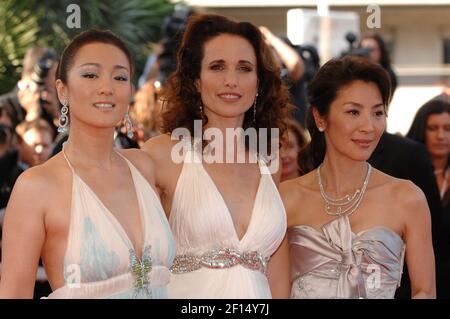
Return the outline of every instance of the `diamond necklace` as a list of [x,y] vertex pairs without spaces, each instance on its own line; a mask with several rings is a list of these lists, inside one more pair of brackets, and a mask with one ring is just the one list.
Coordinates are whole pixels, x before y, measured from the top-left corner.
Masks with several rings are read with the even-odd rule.
[[[341,198],[335,199],[331,198],[325,193],[324,188],[322,182],[320,171],[322,164],[318,166],[317,172],[320,190],[320,193],[325,202],[325,212],[329,215],[335,216],[350,215],[358,208],[362,200],[364,194],[366,190],[371,173],[373,167],[367,162],[367,171],[365,179],[361,189],[357,189],[353,195],[348,194]],[[335,211],[332,210],[332,206],[337,206]]]

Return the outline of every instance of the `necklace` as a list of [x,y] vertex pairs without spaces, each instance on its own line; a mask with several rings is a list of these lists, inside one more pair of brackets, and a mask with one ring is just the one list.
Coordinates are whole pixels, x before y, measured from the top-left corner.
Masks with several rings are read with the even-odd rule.
[[[320,193],[325,202],[325,211],[328,215],[337,216],[347,215],[348,216],[355,212],[359,206],[362,200],[364,194],[366,190],[371,173],[373,167],[367,162],[367,171],[365,179],[361,189],[357,189],[353,195],[348,194],[341,198],[335,199],[331,198],[325,193],[321,177],[320,171],[322,164],[318,167],[317,171],[318,179],[319,183]],[[333,206],[337,209],[333,210]]]

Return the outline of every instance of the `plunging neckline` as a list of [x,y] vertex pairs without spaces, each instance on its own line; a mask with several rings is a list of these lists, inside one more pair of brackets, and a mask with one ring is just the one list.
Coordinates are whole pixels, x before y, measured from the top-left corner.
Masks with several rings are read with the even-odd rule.
[[251,228],[255,213],[256,203],[260,195],[260,191],[262,183],[263,175],[261,172],[260,162],[258,158],[257,162],[258,164],[258,169],[260,177],[256,193],[251,210],[251,214],[247,228],[243,235],[240,239],[233,221],[232,215],[230,210],[222,194],[214,181],[211,176],[205,168],[202,162],[200,163],[202,170],[206,176],[213,186],[214,191],[216,192],[226,212],[225,214],[228,221],[234,232],[234,235],[240,245],[247,236]]
[[[106,213],[105,212],[105,216],[117,227],[115,227],[120,234],[124,241],[124,244],[131,250],[132,250],[139,260],[141,260],[143,256],[145,247],[146,230],[144,218],[142,210],[144,209],[137,191],[136,183],[134,174],[132,170],[132,164],[121,154],[115,151],[126,163],[132,180],[134,191],[138,205],[139,217],[140,222],[142,246],[137,250],[123,226],[112,212],[104,203],[95,192],[76,172],[65,153],[64,146],[63,148],[63,154],[70,167],[72,171],[73,177],[78,179],[85,187],[89,192],[94,199]],[[140,253],[138,256],[139,251]]]

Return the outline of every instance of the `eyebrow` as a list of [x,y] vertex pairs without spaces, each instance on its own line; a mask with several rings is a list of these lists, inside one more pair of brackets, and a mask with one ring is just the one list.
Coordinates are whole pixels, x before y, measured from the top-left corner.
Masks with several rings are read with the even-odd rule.
[[[359,108],[363,108],[364,107],[363,105],[356,102],[349,101],[342,104],[345,105],[349,104],[355,106]],[[383,103],[380,103],[373,105],[372,108],[376,108],[381,106],[384,107],[384,104]]]
[[[214,63],[225,63],[225,60],[221,59],[217,60],[214,60],[209,63],[209,65],[213,64]],[[238,63],[240,63],[249,64],[253,66],[254,64],[251,62],[247,60],[239,60]]]
[[[101,65],[99,63],[86,63],[81,65],[78,67],[91,66],[101,67]],[[127,67],[120,65],[114,65],[114,69],[126,69],[124,70],[129,71]]]

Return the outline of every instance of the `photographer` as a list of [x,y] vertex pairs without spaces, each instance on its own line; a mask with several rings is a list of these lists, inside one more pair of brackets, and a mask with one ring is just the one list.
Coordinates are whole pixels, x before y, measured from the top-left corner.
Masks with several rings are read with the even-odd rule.
[[15,141],[14,130],[17,123],[16,113],[12,107],[4,101],[0,101],[0,268],[1,266],[1,248],[2,228],[4,211],[9,199],[13,187],[16,180],[23,170],[18,165],[18,153],[14,146]]
[[363,36],[360,42],[360,48],[367,49],[368,51],[368,58],[374,62],[380,64],[388,73],[391,79],[392,90],[391,95],[392,97],[397,86],[397,77],[391,66],[390,56],[385,43],[381,36],[377,34],[370,35]]
[[172,15],[165,17],[161,29],[162,38],[155,47],[152,55],[148,57],[143,73],[139,79],[139,89],[150,80],[156,79],[162,86],[164,86],[169,76],[176,68],[177,52],[184,30],[187,18],[195,12],[183,5],[177,4]]
[[18,139],[17,142],[17,148],[19,152],[19,165],[24,169],[42,164],[49,158],[52,150],[52,145],[54,137],[54,132],[46,120],[39,118],[32,121],[24,121],[17,126],[16,131]]
[[12,107],[16,117],[20,122],[24,120],[31,121],[41,117],[46,120],[56,132],[56,125],[60,112],[60,106],[56,94],[54,83],[58,57],[52,49],[37,47],[32,47],[27,50],[23,62],[23,68],[21,78],[14,89],[10,92],[4,95],[0,96],[0,100],[8,104]]
[[307,110],[306,89],[304,78],[305,72],[305,65],[301,55],[292,47],[280,38],[275,35],[266,27],[260,26],[259,28],[264,37],[266,44],[273,49],[273,54],[281,69],[281,76],[284,81],[289,86],[290,98],[291,102],[295,107],[292,111],[292,117],[304,127]]
[[[17,119],[14,111],[10,105],[0,101],[0,210],[3,210],[6,206],[13,186],[17,178],[23,170],[18,167],[18,153],[15,147],[15,128],[17,124]],[[0,226],[1,224],[1,215],[0,217]]]

